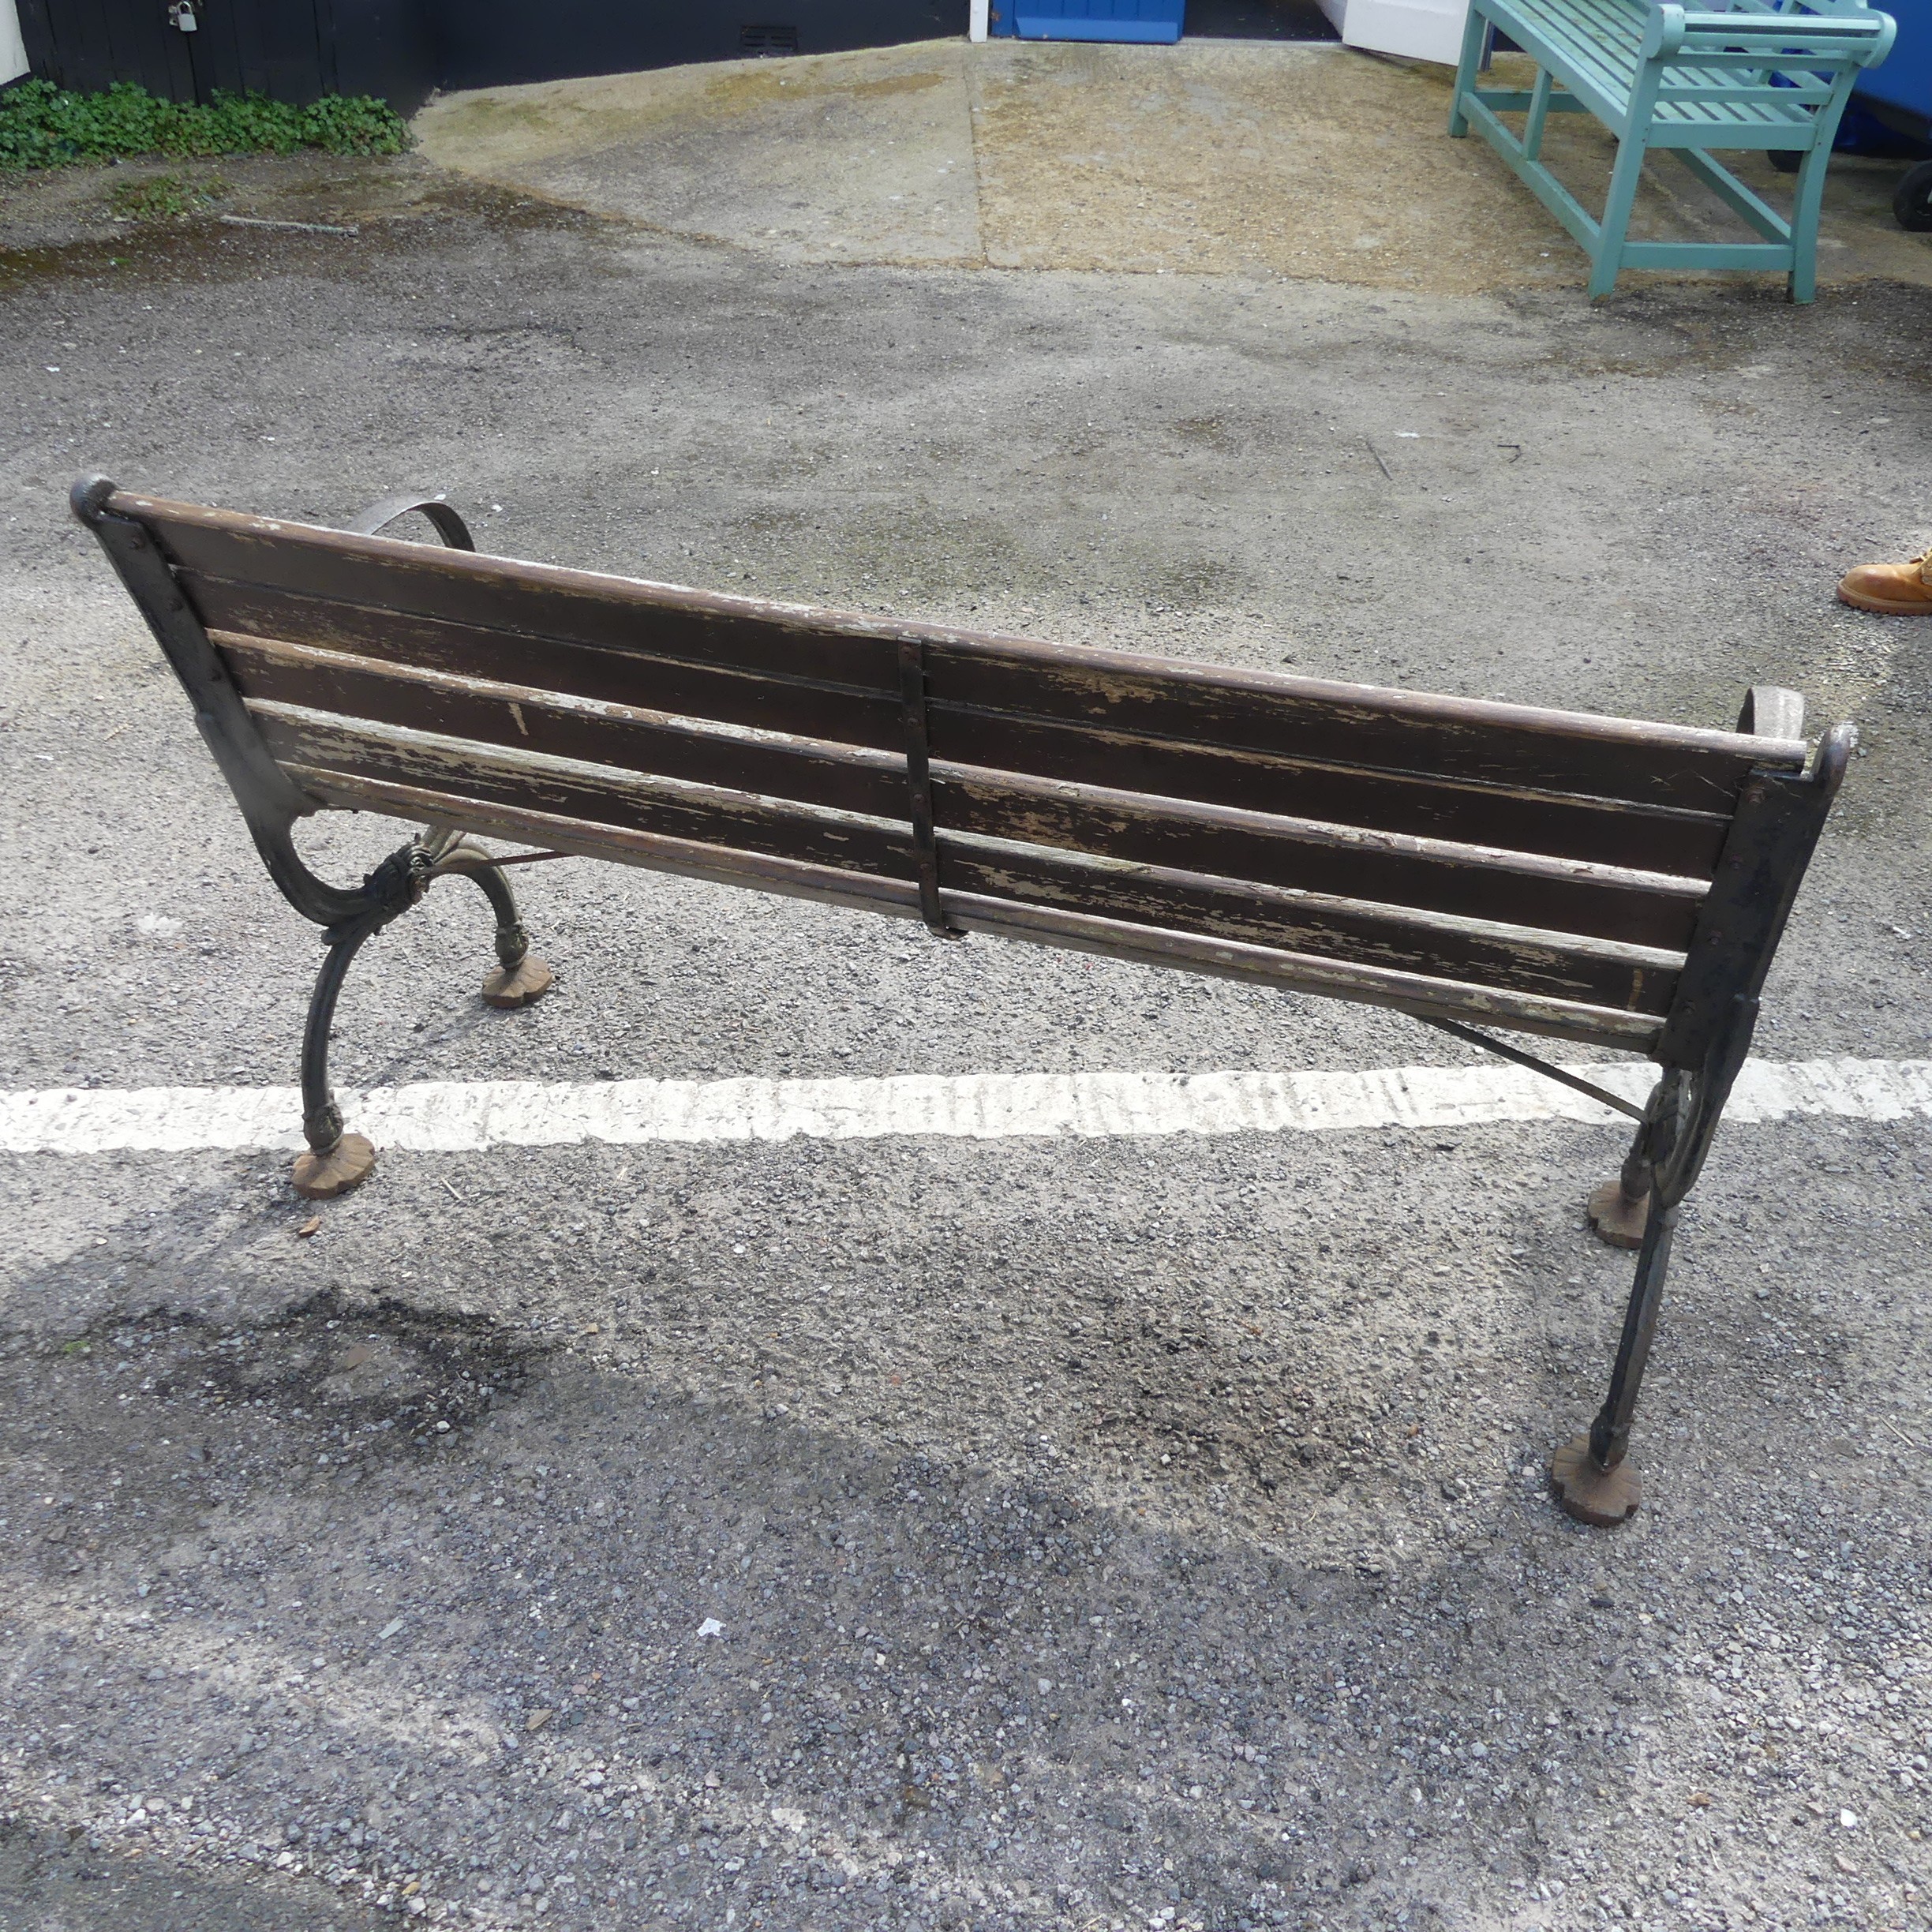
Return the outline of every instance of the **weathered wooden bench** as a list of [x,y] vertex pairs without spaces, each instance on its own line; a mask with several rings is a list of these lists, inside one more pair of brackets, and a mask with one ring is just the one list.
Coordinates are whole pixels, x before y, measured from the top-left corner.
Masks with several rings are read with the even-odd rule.
[[[1840,118],[1859,71],[1885,58],[1896,31],[1891,17],[1853,0],[1735,0],[1729,8],[1702,11],[1645,0],[1470,0],[1449,127],[1452,137],[1465,137],[1472,122],[1591,257],[1590,298],[1608,296],[1621,268],[1777,270],[1786,273],[1792,299],[1808,303],[1814,296],[1816,232],[1825,177]],[[1749,242],[1627,241],[1625,237],[1644,158],[1650,149],[1675,149],[1693,174],[1765,240]],[[1541,158],[1548,114],[1589,111],[1618,138],[1602,219],[1594,221]],[[1799,159],[1788,222],[1712,156],[1710,150],[1768,150]],[[1482,85],[1481,71],[1492,34],[1499,30],[1535,62],[1538,71],[1529,91]],[[1520,136],[1499,118],[1513,111],[1526,116]]]
[[[345,532],[156,500],[85,479],[72,498],[155,631],[276,885],[327,943],[302,1047],[303,1193],[338,1193],[371,1170],[369,1144],[346,1132],[326,1076],[329,1027],[344,972],[358,948],[448,873],[474,878],[496,908],[498,964],[484,997],[513,1005],[545,990],[503,873],[477,834],[922,919],[938,934],[992,934],[1397,1009],[1589,1093],[1642,1122],[1621,1175],[1592,1198],[1599,1232],[1641,1252],[1607,1402],[1553,1466],[1565,1506],[1586,1521],[1621,1521],[1638,1498],[1626,1445],[1682,1200],[1694,1181],[1754,1031],[1760,987],[1855,738],[1846,724],[1807,746],[1794,694],[1756,690],[1732,733],[1199,666],[836,613],[474,555],[461,521],[440,499],[391,499]],[[297,856],[294,823],[323,808],[371,811],[429,826],[353,889],[325,884]],[[1642,1110],[1481,1030],[1485,1024],[1650,1056],[1662,1075]],[[453,549],[369,534],[412,507],[427,514]]]

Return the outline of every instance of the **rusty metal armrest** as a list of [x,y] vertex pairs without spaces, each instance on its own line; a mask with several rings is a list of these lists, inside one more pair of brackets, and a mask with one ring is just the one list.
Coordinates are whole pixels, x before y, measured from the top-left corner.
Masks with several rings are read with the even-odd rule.
[[342,527],[352,534],[372,536],[382,531],[388,525],[414,511],[420,513],[436,528],[445,546],[475,552],[477,545],[463,519],[447,500],[446,492],[427,493],[406,491],[378,500]]

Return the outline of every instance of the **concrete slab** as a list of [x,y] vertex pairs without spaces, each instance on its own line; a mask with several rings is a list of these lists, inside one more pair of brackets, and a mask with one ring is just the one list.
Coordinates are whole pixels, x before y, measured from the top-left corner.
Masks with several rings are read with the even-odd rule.
[[972,263],[983,260],[964,45],[947,42],[781,61],[754,60],[464,93],[432,101],[417,119],[418,137],[432,160],[497,183],[677,234],[723,241],[810,262]]
[[[1582,284],[1586,264],[1569,238],[1480,141],[1447,139],[1448,69],[1391,62],[1336,46],[1205,41],[1166,48],[1070,44],[942,43],[784,62],[750,62],[454,95],[430,104],[417,124],[429,159],[494,182],[683,235],[728,242],[794,261],[968,264],[1014,269],[1269,274],[1443,294]],[[1839,158],[1828,186],[1819,272],[1827,284],[1880,278],[1932,285],[1932,246],[1896,229],[1888,207],[1899,164]],[[1668,158],[1653,165],[1641,195],[1633,231],[1657,238],[1724,237],[1736,224],[1716,199]],[[1558,118],[1545,151],[1588,205],[1600,200],[1612,151],[1605,132],[1582,116]],[[1790,181],[1758,159],[1740,170],[1776,206],[1788,200]],[[1631,275],[1628,287],[1670,279]]]

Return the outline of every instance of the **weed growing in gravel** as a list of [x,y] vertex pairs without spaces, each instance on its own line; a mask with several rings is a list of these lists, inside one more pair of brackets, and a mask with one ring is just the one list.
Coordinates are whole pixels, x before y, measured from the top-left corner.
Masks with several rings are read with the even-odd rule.
[[228,185],[218,176],[191,178],[163,174],[145,180],[122,182],[110,193],[110,205],[115,216],[137,221],[170,218],[197,212],[227,195]]
[[164,100],[132,84],[119,83],[99,93],[77,93],[35,78],[0,95],[0,170],[40,168],[153,153],[200,156],[265,152],[287,153],[307,146],[345,155],[394,154],[406,151],[412,141],[406,124],[386,103],[373,97],[328,96],[303,107],[251,93],[215,92],[208,104],[182,104]]

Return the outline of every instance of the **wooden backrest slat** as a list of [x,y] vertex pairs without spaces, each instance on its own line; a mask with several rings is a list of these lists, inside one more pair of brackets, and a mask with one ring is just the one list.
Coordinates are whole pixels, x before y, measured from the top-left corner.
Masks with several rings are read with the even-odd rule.
[[1803,747],[1777,747],[1737,736],[1467,700],[1354,687],[1003,640],[997,653],[965,642],[935,642],[927,660],[936,750],[944,739],[947,714],[960,711],[1102,726],[1118,732],[1189,740],[1219,747],[1514,787],[1709,811],[1729,811],[1747,771],[1764,762],[1803,763]]
[[1344,958],[1466,983],[1536,992],[1544,996],[1663,1015],[1676,984],[1678,956],[1668,953],[1640,963],[1544,942],[1539,944],[1488,935],[1477,930],[1396,918],[1380,909],[1343,908],[1307,897],[1159,868],[1102,867],[1072,855],[1029,848],[1000,850],[961,843],[948,847],[939,868],[944,889],[1098,915],[1138,925],[1226,938],[1320,957]]
[[908,789],[903,759],[893,754],[796,736],[729,731],[678,714],[668,715],[612,703],[568,702],[540,690],[373,662],[343,653],[216,632],[210,633],[244,696],[492,744],[889,818],[906,817]]
[[[933,767],[934,811],[939,828],[1292,890],[1320,893],[1656,947],[1683,948],[1702,893],[1695,882],[1525,854],[1508,853],[1088,787],[1060,784],[940,762]],[[218,631],[213,636],[245,695],[474,742],[897,820],[908,817],[904,766],[888,754],[797,740],[749,737],[618,707],[567,705],[532,691],[397,669],[306,647],[275,645]]]
[[1694,884],[1524,855],[1507,854],[1202,807],[1176,807],[1128,795],[1078,790],[937,766],[934,773],[934,817],[942,829],[1291,889],[1345,896],[1405,908],[1448,912],[1556,934],[1578,934],[1680,951],[1687,943],[1702,895]]
[[[1351,768],[1000,714],[934,710],[933,751],[952,762],[1227,806],[1705,879],[1714,867],[1728,818],[1720,814]],[[213,631],[290,640],[337,655],[661,711],[900,753],[904,725],[897,695],[700,666],[575,643],[552,641],[243,586],[188,574],[184,580]]]
[[[1548,1037],[1635,1051],[1650,1051],[1661,1029],[1653,1013],[1590,1005],[1507,988],[1485,987],[1348,960],[1321,958],[974,894],[954,893],[949,912],[964,930],[1102,954],[1115,959],[1512,1028]],[[518,803],[504,803],[292,762],[289,768],[314,796],[333,807],[384,813],[414,823],[448,824],[501,837],[537,842],[560,851],[868,910],[918,916],[918,895],[914,885],[572,818]]]
[[[1182,868],[1119,864],[1095,856],[966,837],[947,842],[941,866],[944,887],[1093,912],[1161,929],[1196,933],[1632,1010],[1662,1013],[1681,960],[1672,953],[1485,928],[1475,919],[1413,915],[1386,906],[1202,875]],[[659,780],[647,785],[535,752],[445,739],[417,730],[358,724],[272,701],[256,700],[251,707],[274,751],[294,767],[425,788],[502,804],[526,803],[576,819],[908,882],[914,874],[907,828],[836,815],[798,805]]]
[[898,693],[656,657],[604,644],[529,638],[520,634],[318,600],[295,600],[189,575],[183,580],[209,629],[299,643],[383,661],[734,724],[898,751],[902,749],[903,726]]
[[1491,993],[1548,1005],[1515,1023],[1544,1026],[1567,1002],[1587,1037],[1629,1039],[1666,1012],[1748,777],[1803,769],[1804,743],[1181,663],[758,601],[234,515],[119,492],[110,507],[148,525],[227,664],[272,755],[313,783],[474,810],[601,827],[609,839],[833,880],[896,905],[918,886],[903,678],[913,645],[942,892],[1046,921],[1145,933],[1135,945],[1225,945],[1397,981],[1442,982],[1451,1006]]
[[917,637],[927,647],[928,690],[936,712],[968,710],[1189,739],[1227,749],[1699,810],[1727,811],[1746,772],[1755,766],[1800,768],[1806,747],[1718,732],[1153,660],[776,605],[159,502],[121,492],[113,502],[148,523],[178,564],[199,575],[524,635],[666,655],[762,676],[800,676],[879,693],[897,690],[897,642]]
[[646,655],[668,656],[763,676],[805,676],[865,690],[897,691],[896,627],[853,620],[832,624],[815,611],[462,552],[168,504],[140,512],[179,566],[200,578],[539,638],[571,641]]
[[1373,829],[1708,879],[1717,865],[1729,816],[1722,813],[1513,788],[1198,744],[1008,715],[934,710],[932,738],[934,754],[958,762],[1216,805],[1320,819]]
[[272,751],[284,762],[430,785],[454,795],[528,801],[535,809],[844,870],[910,881],[914,877],[908,829],[878,820],[708,788],[700,790],[665,780],[646,787],[616,773],[395,728],[361,725],[279,705],[257,702],[250,709]]

